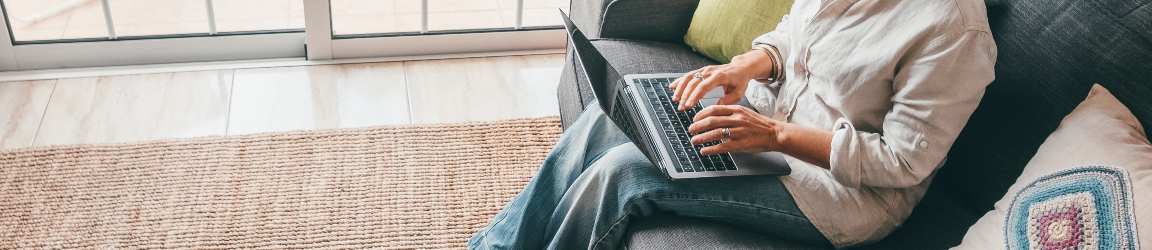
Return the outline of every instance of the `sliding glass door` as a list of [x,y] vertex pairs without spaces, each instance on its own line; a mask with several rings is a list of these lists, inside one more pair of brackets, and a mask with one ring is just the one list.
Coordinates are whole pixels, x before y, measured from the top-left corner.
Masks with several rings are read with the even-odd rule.
[[0,71],[191,62],[305,57],[311,60],[528,50],[559,49],[564,47],[564,33],[559,25],[558,9],[567,10],[567,0],[0,0],[4,16],[0,34]]

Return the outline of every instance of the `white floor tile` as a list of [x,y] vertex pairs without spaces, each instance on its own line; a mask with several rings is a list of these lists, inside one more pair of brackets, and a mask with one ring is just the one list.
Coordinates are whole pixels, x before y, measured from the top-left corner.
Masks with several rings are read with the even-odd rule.
[[540,55],[421,61],[406,62],[405,67],[408,77],[413,114],[413,123],[419,124],[493,120],[558,115],[556,91],[564,56],[560,54]]
[[205,71],[64,79],[58,80],[33,144],[38,146],[83,143],[120,142],[193,137],[224,134],[231,86],[232,70]]
[[228,130],[228,134],[244,134],[298,130],[409,124],[409,110],[402,63],[376,63],[252,69],[237,69]]
[[36,130],[42,118],[56,80],[43,80],[39,81],[7,82],[0,83],[0,148],[17,148],[30,146],[35,136]]

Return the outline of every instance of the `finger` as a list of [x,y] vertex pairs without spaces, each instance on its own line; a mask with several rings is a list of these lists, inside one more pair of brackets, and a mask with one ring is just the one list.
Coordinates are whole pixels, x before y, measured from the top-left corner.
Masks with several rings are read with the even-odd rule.
[[703,109],[699,112],[698,112],[694,118],[693,123],[695,123],[709,117],[720,116],[730,116],[734,114],[739,111],[743,107],[736,105],[713,105]]
[[677,102],[681,99],[680,96],[682,92],[689,88],[689,85],[692,81],[699,80],[694,77],[697,72],[700,72],[704,69],[699,69],[687,73],[681,80],[675,89],[676,90],[672,96],[672,100]]
[[717,102],[718,105],[730,105],[738,103],[743,97],[742,94],[733,93],[729,93],[724,96],[725,97],[720,98]]
[[[680,109],[681,111],[685,110],[687,106],[683,105],[683,100],[687,98],[689,93],[698,86],[701,82],[710,77],[709,71],[713,66],[707,66],[692,72],[693,77],[685,81],[680,87],[677,92],[675,97],[679,103],[681,101]],[[703,78],[695,78],[694,75],[699,72]]]
[[680,84],[686,80],[691,78],[694,74],[695,71],[690,71],[684,75],[679,78],[678,78],[669,85],[669,88],[673,89],[677,89]]
[[715,116],[713,117],[709,117],[705,119],[698,122],[694,122],[688,129],[689,133],[703,133],[703,132],[721,128],[729,128],[743,126],[746,122],[727,116]]
[[737,83],[733,84],[728,84],[724,85],[725,96],[719,100],[718,99],[718,104],[723,105],[729,105],[738,103],[743,98],[746,91],[748,87],[748,83]]
[[739,103],[739,102],[743,97],[739,95],[725,95],[724,97],[720,98],[717,102],[718,105],[733,105]]
[[688,94],[694,91],[694,89],[698,88],[700,83],[704,81],[707,77],[703,78],[693,78],[687,81],[685,85],[681,89],[677,89],[677,93],[679,105],[678,109],[683,112],[686,108],[691,106],[685,104],[688,100]]
[[732,141],[721,143],[716,145],[702,148],[699,152],[703,155],[713,155],[725,153],[737,150],[740,148],[739,143]]
[[708,142],[717,141],[723,139],[723,135],[720,129],[713,130],[698,134],[692,137],[690,141],[694,145],[698,145],[703,144]]
[[694,88],[690,89],[690,94],[686,94],[687,98],[680,102],[687,107],[692,107],[696,105],[701,98],[708,92],[715,88],[715,84],[716,78],[706,77],[704,80],[697,84]]
[[679,100],[680,93],[684,90],[686,85],[692,80],[694,80],[694,74],[700,70],[692,71],[687,73],[682,77],[678,79],[676,85],[674,93],[672,97],[672,101],[676,102],[680,101]]

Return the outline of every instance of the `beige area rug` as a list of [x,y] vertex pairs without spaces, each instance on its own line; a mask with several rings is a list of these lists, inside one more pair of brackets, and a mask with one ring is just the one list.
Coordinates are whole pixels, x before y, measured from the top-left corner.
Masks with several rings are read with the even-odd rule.
[[308,131],[111,144],[56,146],[0,151],[0,249],[226,249],[247,248],[270,249],[463,249],[469,236],[487,224],[503,206],[528,182],[561,134],[558,117],[541,118],[458,124],[400,126]]

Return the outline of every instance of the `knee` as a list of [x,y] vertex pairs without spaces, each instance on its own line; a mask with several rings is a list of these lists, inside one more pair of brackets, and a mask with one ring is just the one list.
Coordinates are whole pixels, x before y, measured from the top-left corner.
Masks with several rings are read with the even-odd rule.
[[610,210],[614,213],[624,213],[645,216],[650,215],[655,207],[649,200],[653,194],[660,192],[669,186],[666,178],[631,142],[610,149],[598,160],[588,168],[569,192],[572,209],[577,210]]
[[625,143],[608,150],[585,170],[567,192],[566,198],[579,208],[581,204],[594,207],[600,207],[610,203],[614,206],[621,206],[654,191],[663,185],[659,183],[663,178],[663,174],[653,166],[645,156],[631,143]]
[[657,170],[642,153],[631,143],[625,143],[610,149],[592,164],[586,172],[589,177],[608,183],[615,183],[639,178],[651,170]]
[[580,178],[582,179],[573,187],[575,192],[585,195],[593,194],[622,203],[626,202],[630,203],[668,187],[668,181],[664,174],[660,171],[630,142],[613,148],[605,153],[602,157],[590,166]]

